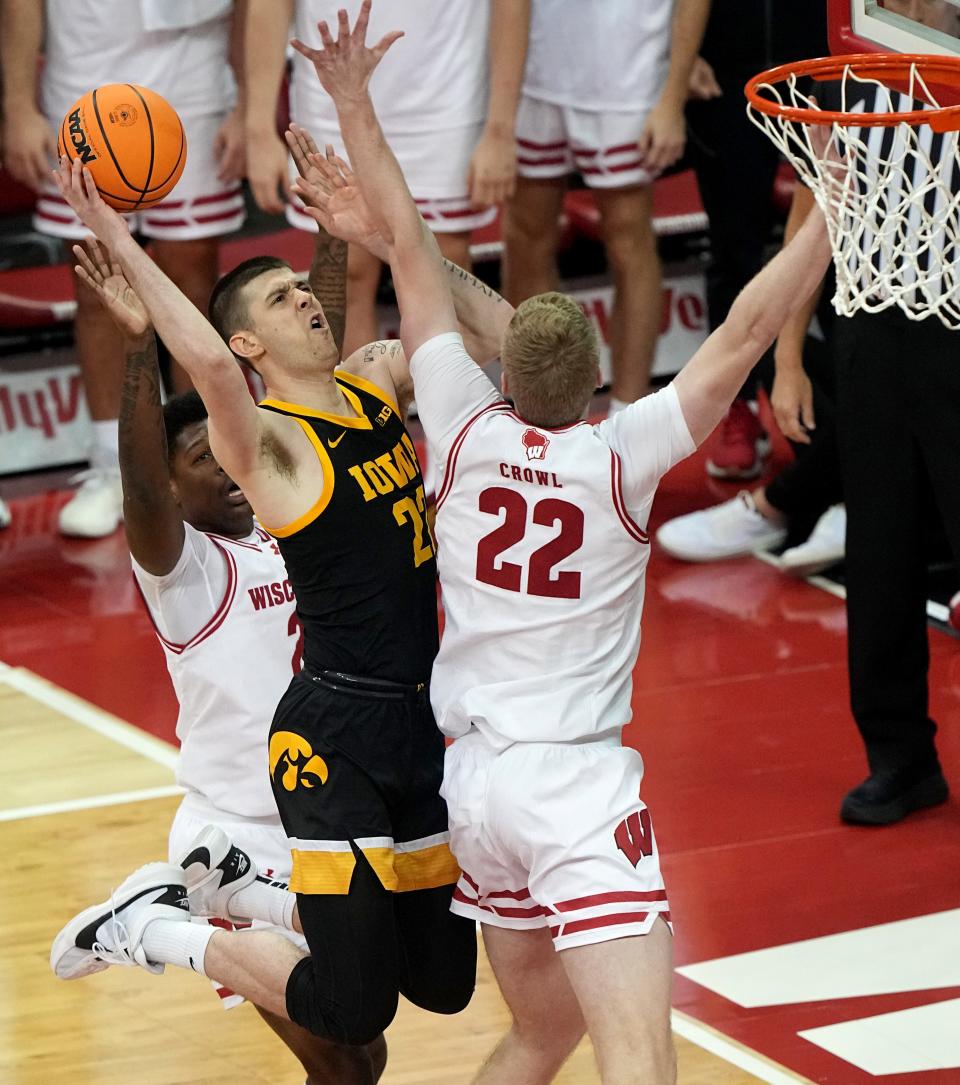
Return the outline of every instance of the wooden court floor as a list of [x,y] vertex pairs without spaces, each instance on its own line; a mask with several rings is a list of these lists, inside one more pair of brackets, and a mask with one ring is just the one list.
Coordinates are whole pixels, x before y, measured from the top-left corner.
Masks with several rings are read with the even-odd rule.
[[[58,982],[48,969],[51,937],[74,912],[103,896],[137,864],[165,855],[166,831],[178,801],[172,787],[172,747],[131,728],[25,671],[0,670],[0,711],[7,754],[0,772],[0,833],[6,869],[0,891],[0,1081],[7,1085],[130,1085],[235,1085],[239,1082],[273,1085],[303,1081],[298,1065],[248,1006],[225,1012],[204,979],[171,968],[160,978],[135,969],[118,969],[74,983]],[[383,1085],[465,1085],[506,1025],[507,1017],[488,966],[482,961],[475,998],[468,1010],[455,1018],[439,1018],[404,1004],[388,1034],[391,1054]],[[678,1035],[679,1081],[685,1085],[746,1085],[759,1079]],[[557,1079],[563,1085],[585,1085],[599,1081],[589,1044],[582,1044]],[[712,1032],[679,1015],[677,1025],[710,1042]],[[760,1058],[778,1081],[805,1081]]]

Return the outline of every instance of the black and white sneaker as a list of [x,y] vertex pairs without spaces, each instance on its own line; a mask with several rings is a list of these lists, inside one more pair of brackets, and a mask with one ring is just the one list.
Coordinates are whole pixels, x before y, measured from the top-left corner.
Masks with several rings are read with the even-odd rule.
[[190,916],[183,870],[175,865],[157,862],[143,866],[128,877],[112,894],[109,900],[86,909],[73,918],[58,934],[52,944],[49,964],[60,979],[76,979],[102,971],[111,965],[138,966],[157,975],[164,971],[164,964],[148,961],[141,944],[144,931],[150,922],[160,919],[189,922]]
[[258,868],[248,854],[233,844],[227,834],[216,825],[210,825],[201,831],[179,863],[185,873],[188,899],[191,915],[222,918],[235,923],[249,922],[250,917],[236,914],[230,909],[230,901],[236,892],[254,882],[258,875]]

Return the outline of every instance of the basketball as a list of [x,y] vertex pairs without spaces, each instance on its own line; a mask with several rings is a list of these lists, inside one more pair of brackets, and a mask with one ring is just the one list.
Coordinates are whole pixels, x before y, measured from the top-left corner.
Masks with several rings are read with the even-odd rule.
[[72,159],[79,158],[87,166],[104,201],[121,212],[130,212],[159,203],[172,191],[181,176],[186,160],[186,140],[179,116],[164,98],[148,88],[123,83],[105,85],[90,91],[73,104],[63,119],[59,130],[58,151]]

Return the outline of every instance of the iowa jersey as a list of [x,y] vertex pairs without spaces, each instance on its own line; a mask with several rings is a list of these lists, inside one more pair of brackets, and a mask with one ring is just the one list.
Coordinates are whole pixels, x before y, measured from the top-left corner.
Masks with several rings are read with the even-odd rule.
[[277,539],[297,600],[298,612],[305,632],[304,659],[307,671],[331,670],[407,683],[427,681],[438,645],[435,550],[427,521],[423,485],[415,449],[394,404],[378,386],[351,374],[336,372],[337,383],[356,415],[338,416],[267,398],[260,407],[295,418],[312,443],[323,469],[324,489],[316,505],[292,523],[269,530]]

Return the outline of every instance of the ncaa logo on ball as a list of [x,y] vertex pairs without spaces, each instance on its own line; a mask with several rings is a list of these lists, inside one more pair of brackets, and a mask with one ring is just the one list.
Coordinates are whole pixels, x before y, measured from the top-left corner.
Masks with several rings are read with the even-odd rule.
[[135,124],[138,118],[138,112],[135,106],[128,104],[121,104],[109,112],[108,117],[111,123],[117,125],[126,127]]
[[92,150],[82,126],[80,110],[76,109],[69,116],[69,122],[68,129],[71,141],[77,155],[84,164],[92,161],[96,161],[97,157]]

